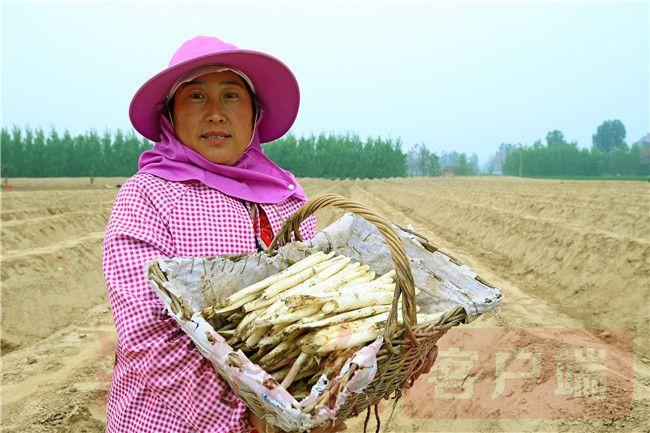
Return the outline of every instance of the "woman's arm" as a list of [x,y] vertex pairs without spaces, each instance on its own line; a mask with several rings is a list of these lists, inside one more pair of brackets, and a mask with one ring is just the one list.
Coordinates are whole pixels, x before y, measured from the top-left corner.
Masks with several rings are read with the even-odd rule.
[[[132,182],[121,189],[113,209],[107,230],[103,248],[103,267],[111,306],[118,335],[116,352],[122,367],[129,371],[144,384],[159,401],[191,428],[199,432],[248,432],[250,428],[246,406],[215,373],[209,361],[203,358],[190,339],[164,309],[162,301],[157,297],[145,276],[146,262],[158,257],[170,257],[174,255],[173,240],[152,204]],[[127,395],[134,390],[116,388],[111,391]],[[142,410],[157,410],[144,406]]]

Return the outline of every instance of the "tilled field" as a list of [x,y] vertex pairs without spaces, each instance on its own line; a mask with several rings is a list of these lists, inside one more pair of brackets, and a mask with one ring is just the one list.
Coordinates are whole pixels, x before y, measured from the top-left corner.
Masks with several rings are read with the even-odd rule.
[[[407,392],[387,430],[404,432],[455,431],[648,431],[650,396],[649,294],[650,286],[650,184],[641,182],[559,181],[505,178],[400,179],[340,181],[302,179],[309,196],[329,191],[360,201],[401,226],[410,226],[444,251],[449,252],[504,292],[502,310],[469,324],[467,328],[537,328],[560,327],[583,330],[584,338],[602,342],[607,334],[596,328],[621,328],[633,338],[633,408],[622,419],[528,419],[460,419],[432,419],[416,395]],[[2,363],[3,432],[102,432],[105,421],[105,401],[112,367],[115,333],[105,295],[101,267],[101,243],[106,222],[121,179],[97,179],[91,187],[82,180],[15,180],[13,191],[2,191]],[[341,214],[337,211],[325,210],[318,212],[320,228],[326,226]],[[363,431],[363,416],[348,422],[349,432]],[[548,336],[549,347],[561,344]],[[407,410],[415,402],[421,410]]]

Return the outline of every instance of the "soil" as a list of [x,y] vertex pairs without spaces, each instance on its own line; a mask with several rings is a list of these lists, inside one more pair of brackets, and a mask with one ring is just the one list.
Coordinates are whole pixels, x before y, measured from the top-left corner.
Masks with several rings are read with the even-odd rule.
[[[476,416],[489,409],[485,398],[437,406],[429,400],[430,374],[424,376],[400,399],[388,424],[393,401],[384,401],[379,408],[384,431],[407,432],[515,431],[576,432],[650,432],[650,199],[650,182],[540,180],[480,177],[476,178],[424,178],[332,181],[320,179],[301,179],[309,196],[325,192],[337,193],[364,203],[396,224],[412,228],[442,250],[454,256],[503,292],[502,308],[442,337],[440,349],[463,345],[470,333],[486,332],[501,339],[495,346],[514,339],[522,347],[556,348],[573,338],[587,345],[608,345],[621,360],[630,359],[631,369],[627,371],[621,362],[621,385],[611,384],[612,395],[632,394],[629,408],[620,411],[615,399],[610,412],[586,410],[584,416],[531,416],[514,408],[498,408],[484,416]],[[68,179],[13,179],[11,190],[2,191],[2,358],[2,432],[104,432],[106,400],[114,359],[115,330],[106,297],[101,267],[101,242],[113,201],[124,178]],[[521,395],[530,396],[556,382],[555,375],[543,375]],[[317,212],[321,229],[341,215],[341,211],[325,209]],[[349,432],[363,432],[365,413],[347,422]],[[566,329],[568,333],[543,331],[550,328]],[[367,431],[376,429],[373,416]]]

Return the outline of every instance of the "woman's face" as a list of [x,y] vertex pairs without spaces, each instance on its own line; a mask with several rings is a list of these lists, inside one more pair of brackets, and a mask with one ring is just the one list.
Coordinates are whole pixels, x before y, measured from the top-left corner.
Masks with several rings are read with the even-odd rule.
[[226,165],[233,165],[239,160],[250,142],[253,131],[253,102],[241,77],[232,71],[206,74],[180,86],[175,93],[172,114],[175,133],[179,140],[211,162]]

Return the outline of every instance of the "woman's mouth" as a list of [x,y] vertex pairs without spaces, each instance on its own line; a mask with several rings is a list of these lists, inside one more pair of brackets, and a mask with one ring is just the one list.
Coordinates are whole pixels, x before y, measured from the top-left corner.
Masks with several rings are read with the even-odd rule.
[[205,134],[201,135],[201,138],[210,142],[222,142],[230,138],[231,136],[227,134],[220,132],[210,132]]

